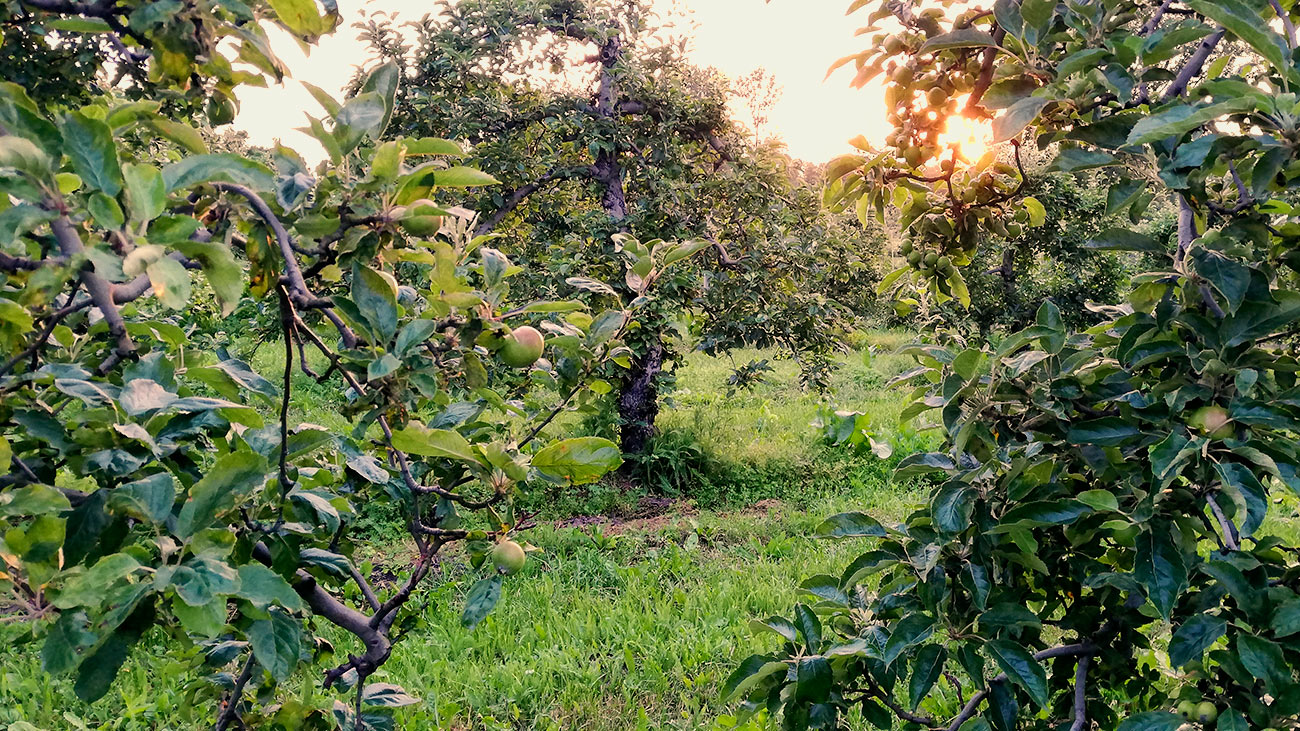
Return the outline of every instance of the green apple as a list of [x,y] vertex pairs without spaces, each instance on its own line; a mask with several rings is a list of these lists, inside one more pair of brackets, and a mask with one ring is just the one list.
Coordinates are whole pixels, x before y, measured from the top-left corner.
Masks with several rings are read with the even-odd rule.
[[1207,724],[1212,723],[1218,718],[1218,711],[1214,704],[1208,701],[1204,701],[1196,706],[1196,713],[1195,718],[1202,724]]
[[1230,438],[1236,433],[1226,409],[1217,405],[1206,405],[1193,412],[1187,424],[1212,439],[1220,440]]
[[495,567],[501,574],[512,575],[521,570],[525,563],[526,557],[524,550],[518,543],[510,540],[505,540],[498,543],[492,550],[490,556]]
[[1177,705],[1176,710],[1184,719],[1193,719],[1196,713],[1197,705],[1194,701],[1184,700]]
[[531,367],[540,357],[544,348],[544,339],[541,333],[531,326],[524,326],[514,330],[506,336],[504,344],[498,352],[501,360],[512,367],[519,368]]

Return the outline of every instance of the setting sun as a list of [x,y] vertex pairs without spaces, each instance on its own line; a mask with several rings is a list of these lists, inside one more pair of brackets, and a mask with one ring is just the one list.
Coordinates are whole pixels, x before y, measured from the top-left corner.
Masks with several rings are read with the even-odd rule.
[[989,152],[992,140],[992,130],[990,121],[973,118],[960,113],[948,117],[945,128],[938,141],[945,148],[955,146],[961,158],[972,163],[984,157]]

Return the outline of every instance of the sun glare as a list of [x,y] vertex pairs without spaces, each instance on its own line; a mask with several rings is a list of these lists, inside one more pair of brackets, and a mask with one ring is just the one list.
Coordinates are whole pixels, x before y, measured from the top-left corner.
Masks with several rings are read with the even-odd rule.
[[974,119],[961,114],[955,114],[947,118],[944,131],[938,141],[945,148],[955,145],[960,156],[968,162],[974,162],[984,157],[989,152],[992,140],[991,123],[986,120]]

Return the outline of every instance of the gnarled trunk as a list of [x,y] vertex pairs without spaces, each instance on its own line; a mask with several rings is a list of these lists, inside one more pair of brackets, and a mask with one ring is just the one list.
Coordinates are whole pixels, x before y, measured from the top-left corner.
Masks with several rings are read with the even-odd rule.
[[626,454],[640,454],[645,452],[655,432],[654,424],[658,411],[657,379],[662,369],[664,357],[664,346],[657,337],[643,355],[633,359],[631,367],[622,380],[618,403],[621,426],[620,438],[622,451]]

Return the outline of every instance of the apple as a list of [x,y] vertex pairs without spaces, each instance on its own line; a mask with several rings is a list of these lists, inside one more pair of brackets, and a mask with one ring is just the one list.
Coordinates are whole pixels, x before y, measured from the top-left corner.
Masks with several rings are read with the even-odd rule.
[[540,332],[531,326],[524,326],[514,330],[505,337],[503,346],[498,352],[501,360],[512,367],[519,368],[531,367],[541,356],[544,348],[544,338]]
[[524,550],[518,543],[510,540],[505,540],[498,543],[492,550],[490,556],[495,567],[502,575],[512,575],[521,570],[525,563],[526,557]]

